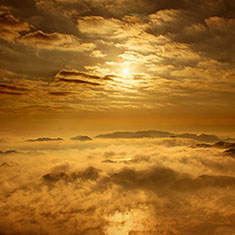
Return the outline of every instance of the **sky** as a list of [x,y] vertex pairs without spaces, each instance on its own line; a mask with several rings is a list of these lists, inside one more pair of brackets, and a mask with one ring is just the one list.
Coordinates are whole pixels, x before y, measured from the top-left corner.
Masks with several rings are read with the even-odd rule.
[[218,133],[235,135],[235,103],[234,99],[235,87],[235,52],[234,42],[235,30],[235,2],[230,0],[181,0],[177,1],[163,0],[150,1],[136,0],[79,0],[0,0],[0,120],[2,124],[1,135],[20,135],[35,136],[37,132],[43,135],[55,135],[62,133],[67,136],[74,135],[78,132],[96,134],[101,131],[151,129]]
[[235,0],[20,0],[0,0],[0,235],[209,235],[235,235],[235,42]]

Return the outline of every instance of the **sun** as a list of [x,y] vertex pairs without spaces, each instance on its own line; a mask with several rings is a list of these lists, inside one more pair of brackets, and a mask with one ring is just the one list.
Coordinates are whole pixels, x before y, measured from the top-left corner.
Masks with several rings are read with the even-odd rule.
[[131,73],[129,69],[128,68],[124,68],[122,72],[124,78],[125,77],[126,78],[131,76]]

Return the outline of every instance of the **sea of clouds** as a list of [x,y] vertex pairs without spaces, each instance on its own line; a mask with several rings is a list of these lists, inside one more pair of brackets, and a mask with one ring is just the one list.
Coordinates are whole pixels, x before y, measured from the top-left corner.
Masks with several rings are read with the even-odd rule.
[[1,140],[0,146],[0,235],[55,235],[59,234],[72,235],[78,234],[89,235],[124,235],[157,234],[176,235],[207,234],[230,235],[235,234],[235,160],[234,156],[227,154],[223,148],[197,146],[198,142],[194,140],[173,138],[150,139],[145,138],[141,139],[96,139],[88,141],[57,140],[59,141],[30,142],[20,139]]

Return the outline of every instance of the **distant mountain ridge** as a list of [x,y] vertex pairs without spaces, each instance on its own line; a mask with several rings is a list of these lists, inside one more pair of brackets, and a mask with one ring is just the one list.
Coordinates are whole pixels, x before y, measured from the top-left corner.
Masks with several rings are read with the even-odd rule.
[[3,152],[5,151],[0,151],[0,155],[5,155],[12,154],[16,154],[21,153],[15,150],[6,150],[8,151]]
[[84,141],[88,141],[93,140],[88,136],[76,136],[69,139],[71,140],[75,140]]
[[116,132],[104,134],[101,134],[94,137],[97,138],[113,138],[111,139],[120,138],[164,138],[168,137],[177,138],[184,138],[191,139],[204,142],[215,142],[220,140],[217,136],[213,135],[204,134],[198,135],[189,133],[177,134],[165,131],[149,130],[145,131],[129,132]]
[[147,137],[152,138],[169,137],[175,134],[173,134],[173,133],[161,131],[150,130],[148,131],[127,132],[116,132],[105,134],[101,134],[94,137],[96,138],[140,138]]
[[235,149],[235,143],[226,142],[222,141],[218,141],[220,142],[217,142],[213,144],[204,144],[206,143],[197,144],[196,147],[211,148],[211,147],[218,148],[226,149],[227,148],[231,148]]
[[28,142],[39,142],[54,141],[62,141],[65,139],[58,137],[59,138],[54,138],[42,137],[44,138],[31,139],[25,140]]

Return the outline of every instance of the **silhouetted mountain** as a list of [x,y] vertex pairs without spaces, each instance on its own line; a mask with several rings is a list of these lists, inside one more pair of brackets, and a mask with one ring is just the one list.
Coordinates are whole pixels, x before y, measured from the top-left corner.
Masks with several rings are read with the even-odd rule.
[[21,153],[15,150],[9,150],[7,151],[3,152],[5,151],[0,151],[0,154],[3,155],[14,154]]
[[210,135],[204,134],[199,135],[188,133],[180,134],[176,134],[169,132],[160,131],[152,130],[150,130],[148,131],[127,132],[116,132],[105,134],[101,134],[96,136],[95,138],[162,138],[166,137],[177,138],[184,138],[191,139],[204,142],[214,142],[219,140],[219,138],[218,137],[214,135]]
[[212,135],[202,134],[198,136],[197,135],[196,140],[204,142],[213,142],[221,140],[217,137],[218,136]]
[[214,147],[223,148],[235,148],[235,143],[226,142],[220,141],[216,143],[215,142]]
[[225,154],[231,157],[235,157],[235,149],[231,148],[233,149],[228,149],[224,151]]
[[129,132],[116,132],[105,134],[101,134],[96,136],[95,138],[145,138],[158,138],[169,137],[175,134],[172,134],[174,133],[160,131],[150,130],[149,131],[145,131]]
[[198,147],[201,148],[199,147],[206,148],[211,148],[213,145],[202,143],[198,144],[197,144],[191,147]]
[[180,134],[176,135],[176,137],[185,138],[191,139],[195,139],[199,137],[195,134],[187,133],[182,133],[184,134]]
[[8,162],[3,162],[0,166],[3,167],[11,167],[19,165],[18,164],[18,163],[10,161]]
[[29,139],[25,141],[30,142],[39,142],[54,141],[62,141],[65,139],[61,138],[38,138],[36,139]]
[[88,141],[93,140],[88,136],[76,136],[69,139],[73,140],[84,141]]
[[184,134],[175,135],[177,136],[175,137],[182,138],[192,139],[202,142],[215,142],[220,140],[217,136],[213,135],[209,135],[205,134],[198,135],[194,134],[186,133]]
[[226,137],[228,138],[223,138],[224,141],[229,142],[235,142],[235,138]]
[[235,148],[235,143],[226,142],[222,141],[218,141],[220,142],[216,142],[215,144],[207,144],[203,143],[201,144],[197,144],[196,147],[208,147],[208,148],[212,147],[225,149],[230,148]]

